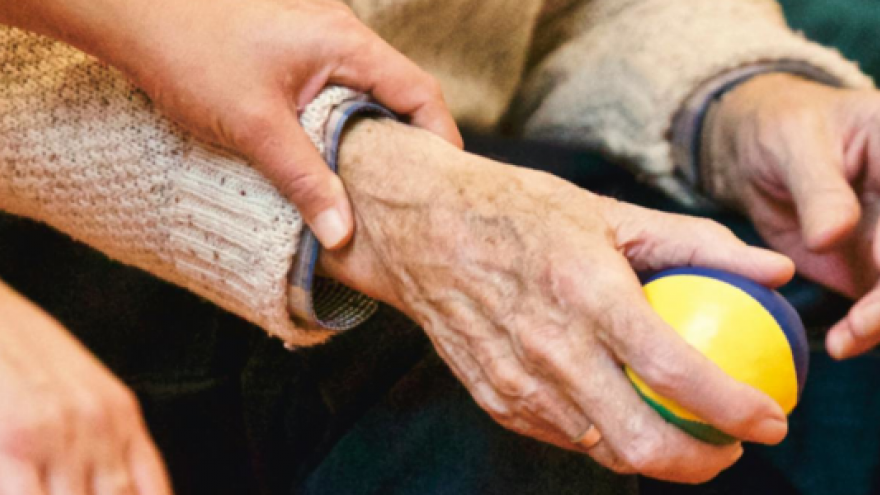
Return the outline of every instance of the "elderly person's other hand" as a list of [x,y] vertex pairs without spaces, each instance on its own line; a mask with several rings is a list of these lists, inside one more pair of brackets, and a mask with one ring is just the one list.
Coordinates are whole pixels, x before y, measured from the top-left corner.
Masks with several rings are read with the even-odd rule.
[[880,288],[877,284],[880,261],[880,244],[876,227],[880,210],[880,92],[842,90],[783,74],[757,76],[726,95],[713,111],[705,128],[703,164],[705,183],[714,196],[737,206],[747,213],[770,245],[791,257],[805,276],[858,301],[845,318],[829,331],[826,344],[832,357],[845,358],[861,353],[880,343]]
[[171,491],[159,455],[149,436],[133,394],[93,357],[57,322],[0,282],[0,427],[0,495],[170,495]]
[[335,0],[200,0],[178,1],[19,0],[0,6],[0,21],[56,37],[92,54],[125,72],[165,113],[200,138],[244,155],[279,188],[296,206],[326,248],[336,248],[349,240],[353,224],[349,202],[339,179],[330,172],[298,122],[298,113],[325,85],[336,84],[367,92],[388,108],[461,147],[461,138],[447,109],[438,83],[359,21],[347,6]]
[[[651,270],[680,265],[698,265],[731,270],[771,286],[782,284],[793,274],[793,265],[785,256],[744,245],[725,228],[708,221],[650,211],[591,194],[548,174],[513,167],[463,153],[425,132],[384,121],[357,122],[342,141],[340,171],[354,205],[358,232],[346,249],[321,254],[322,270],[351,286],[390,303],[414,318],[425,330],[438,351],[479,404],[501,424],[517,432],[569,449],[582,450],[612,469],[683,482],[705,481],[733,463],[741,453],[740,445],[716,446],[700,442],[667,423],[639,397],[621,368],[627,363],[657,391],[674,399],[720,429],[736,437],[764,443],[780,442],[788,430],[784,412],[769,397],[731,378],[683,341],[648,305],[634,270]],[[605,439],[589,450],[572,442],[594,423]]]

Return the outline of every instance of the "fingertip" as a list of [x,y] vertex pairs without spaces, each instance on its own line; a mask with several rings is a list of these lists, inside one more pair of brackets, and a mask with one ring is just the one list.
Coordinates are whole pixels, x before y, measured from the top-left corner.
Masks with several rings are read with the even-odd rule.
[[445,105],[441,104],[439,109],[433,110],[424,110],[413,115],[413,124],[430,132],[440,137],[452,145],[459,149],[463,149],[464,145],[463,138],[454,120]]
[[333,250],[341,248],[350,240],[353,234],[353,223],[350,214],[346,214],[345,210],[341,205],[336,205],[317,214],[314,219],[310,224],[314,234],[324,249]]
[[830,330],[826,336],[826,348],[829,356],[838,361],[844,360],[848,358],[849,351],[852,347],[854,343],[852,335],[845,326],[846,322],[841,322],[836,325]]
[[[771,288],[777,288],[789,282],[794,276],[796,272],[796,266],[790,258],[780,253],[766,249],[750,246],[748,256],[734,256],[733,261],[739,269],[734,270],[758,283]],[[747,265],[743,266],[744,261]]]
[[782,419],[769,419],[762,422],[759,425],[753,432],[751,440],[766,445],[776,445],[782,442],[788,434],[788,423],[783,414]]
[[826,346],[830,355],[837,360],[845,359],[858,355],[876,345],[880,338],[880,302],[875,294],[873,294],[855,305],[844,319],[833,327],[829,332],[826,338]]
[[449,142],[454,146],[459,149],[464,149],[464,145],[465,145],[463,137],[459,131],[457,127],[455,127],[452,132]]
[[766,276],[766,284],[774,288],[784,285],[790,281],[794,276],[796,272],[796,267],[794,261],[787,256],[780,253],[768,250],[762,250],[767,261],[764,273]]
[[733,461],[731,465],[739,461],[744,454],[744,449],[741,442],[736,442],[735,447],[731,455]]

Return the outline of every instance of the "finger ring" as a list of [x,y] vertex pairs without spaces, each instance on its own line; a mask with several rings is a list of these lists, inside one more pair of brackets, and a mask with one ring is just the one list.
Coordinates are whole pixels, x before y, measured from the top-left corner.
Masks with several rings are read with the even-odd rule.
[[603,437],[601,433],[594,424],[591,424],[584,433],[574,438],[571,442],[579,445],[585,449],[588,450],[596,446],[601,441]]

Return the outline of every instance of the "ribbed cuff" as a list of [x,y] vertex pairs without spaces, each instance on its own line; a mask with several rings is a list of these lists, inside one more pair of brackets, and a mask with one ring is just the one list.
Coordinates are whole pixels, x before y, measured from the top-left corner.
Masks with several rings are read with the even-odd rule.
[[672,154],[676,169],[676,174],[697,193],[706,191],[700,172],[700,159],[702,151],[702,134],[707,115],[711,106],[731,90],[757,76],[770,73],[786,73],[835,87],[841,87],[842,83],[838,78],[808,63],[794,60],[782,60],[771,62],[753,64],[737,68],[720,75],[701,86],[686,100],[682,108],[674,118],[671,133]]
[[[378,307],[376,301],[333,280],[314,275],[321,247],[317,239],[310,229],[306,227],[302,232],[296,256],[289,280],[289,307],[292,317],[298,326],[336,331],[348,330],[362,323],[374,314]],[[327,164],[336,173],[338,166],[338,154],[340,142],[346,125],[354,116],[371,115],[396,119],[395,115],[383,107],[367,100],[364,95],[353,99],[347,100],[333,107],[326,121],[321,149]]]

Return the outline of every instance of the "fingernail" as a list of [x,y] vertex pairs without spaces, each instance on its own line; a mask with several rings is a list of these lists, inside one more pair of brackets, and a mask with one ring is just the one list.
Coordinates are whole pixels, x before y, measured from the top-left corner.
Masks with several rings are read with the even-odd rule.
[[754,440],[767,444],[776,444],[782,441],[788,433],[788,424],[786,419],[768,418],[758,424],[752,433]]
[[324,248],[331,249],[338,247],[343,241],[347,235],[348,231],[340,213],[333,207],[322,212],[316,216],[312,226],[314,233]]

